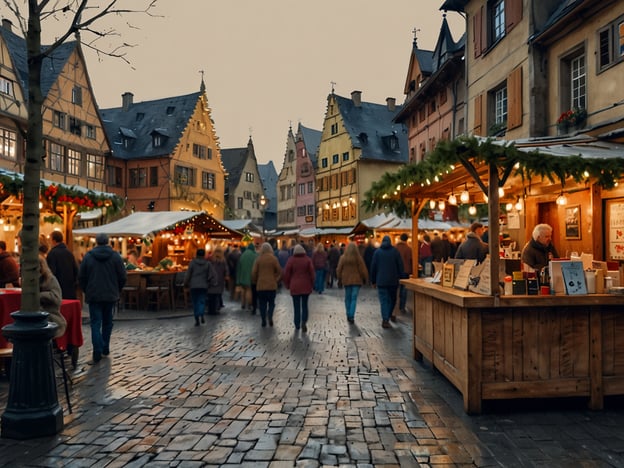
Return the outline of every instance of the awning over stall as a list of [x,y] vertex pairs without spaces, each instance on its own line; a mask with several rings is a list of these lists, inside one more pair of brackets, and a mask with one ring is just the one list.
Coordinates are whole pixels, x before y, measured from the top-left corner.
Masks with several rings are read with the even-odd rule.
[[232,230],[239,232],[243,232],[248,231],[251,233],[255,233],[262,234],[262,229],[253,223],[251,219],[232,219],[230,220],[226,220],[220,221],[223,225]]
[[301,237],[311,238],[311,237],[327,235],[343,235],[348,236],[351,232],[353,228],[333,228],[330,227],[326,228],[309,228],[303,229],[298,232]]
[[74,230],[74,235],[79,236],[83,235],[94,236],[100,233],[104,233],[110,236],[130,236],[145,237],[163,231],[174,231],[176,228],[180,230],[192,225],[193,231],[204,233],[213,238],[242,238],[242,234],[236,230],[229,228],[216,219],[204,212],[178,211],[162,211],[160,212],[137,212],[109,224],[87,228]]

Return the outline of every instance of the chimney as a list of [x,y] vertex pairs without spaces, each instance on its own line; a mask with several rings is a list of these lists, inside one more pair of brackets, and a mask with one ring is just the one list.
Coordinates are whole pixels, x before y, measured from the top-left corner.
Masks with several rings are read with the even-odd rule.
[[12,32],[12,23],[9,19],[3,18],[2,21],[2,28],[9,31],[10,32]]
[[356,90],[351,92],[351,97],[355,107],[361,107],[361,91],[358,91]]
[[386,99],[387,107],[389,111],[395,111],[396,109],[396,99],[392,97],[387,97]]
[[125,112],[129,111],[129,110],[133,103],[133,93],[129,92],[126,92],[122,94],[122,110]]

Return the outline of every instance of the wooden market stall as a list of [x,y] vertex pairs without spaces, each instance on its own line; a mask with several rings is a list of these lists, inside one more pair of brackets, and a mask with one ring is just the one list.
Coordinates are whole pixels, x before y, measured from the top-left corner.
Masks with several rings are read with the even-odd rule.
[[155,267],[165,258],[170,258],[173,264],[181,267],[186,265],[195,255],[196,249],[205,247],[209,242],[214,241],[240,240],[243,236],[240,232],[230,229],[216,219],[204,212],[178,211],[163,211],[159,212],[137,212],[106,225],[74,230],[74,236],[79,242],[79,247],[82,252],[93,246],[93,238],[100,233],[106,233],[114,243],[114,247],[125,257],[129,249],[134,248],[142,258],[144,263],[150,267]]
[[[454,265],[446,265],[439,283],[413,277],[401,282],[414,293],[413,335],[414,357],[426,359],[463,393],[465,411],[472,413],[481,412],[483,400],[580,396],[588,398],[590,409],[603,408],[605,395],[624,395],[624,336],[621,332],[624,322],[624,298],[616,287],[601,294],[567,295],[566,291],[552,295],[503,294],[502,282],[506,260],[501,257],[500,239],[503,229],[514,238],[520,251],[530,236],[535,224],[545,222],[554,227],[553,241],[563,256],[585,253],[598,261],[616,261],[610,267],[619,271],[624,255],[624,237],[619,239],[613,225],[622,222],[617,210],[624,205],[624,191],[618,185],[624,171],[624,151],[617,145],[584,136],[567,141],[535,140],[514,143],[468,138],[442,143],[422,163],[406,167],[397,174],[387,174],[369,193],[369,202],[374,206],[385,205],[389,210],[400,211],[402,204],[410,210],[416,234],[421,210],[431,200],[446,200],[455,192],[464,189],[470,194],[467,203],[488,203],[489,255],[479,271],[469,266],[461,270],[462,282]],[[400,197],[389,196],[398,185],[402,187]],[[576,218],[568,217],[572,209],[576,210]],[[514,225],[510,228],[512,214]]]

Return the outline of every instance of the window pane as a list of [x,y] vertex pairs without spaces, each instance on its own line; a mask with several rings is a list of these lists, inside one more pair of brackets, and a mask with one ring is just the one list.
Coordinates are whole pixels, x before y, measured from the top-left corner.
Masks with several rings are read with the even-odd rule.
[[571,60],[571,100],[572,108],[579,108],[586,109],[586,85],[585,62],[585,55],[581,55]]
[[11,159],[16,160],[16,140],[17,136],[16,132],[11,131],[6,129],[0,129],[0,156]]
[[72,175],[80,175],[80,163],[81,155],[79,152],[72,149],[68,149],[68,163],[67,172]]
[[502,123],[506,122],[507,118],[507,90],[506,86],[495,92],[495,123]]

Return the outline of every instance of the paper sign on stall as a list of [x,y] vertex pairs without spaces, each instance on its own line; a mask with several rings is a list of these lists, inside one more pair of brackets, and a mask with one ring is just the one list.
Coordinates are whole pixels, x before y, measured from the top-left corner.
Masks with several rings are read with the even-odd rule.
[[561,263],[561,270],[567,295],[572,295],[587,294],[587,290],[585,277],[583,267],[583,263],[580,261],[565,261]]
[[458,271],[456,272],[455,279],[453,285],[454,288],[462,290],[467,290],[469,285],[470,278],[471,272],[476,263],[476,260],[465,260],[464,263],[458,266]]
[[480,264],[474,267],[471,272],[471,276],[475,284],[471,281],[468,289],[473,292],[484,295],[491,295],[490,280],[490,259],[489,254],[484,261]]

